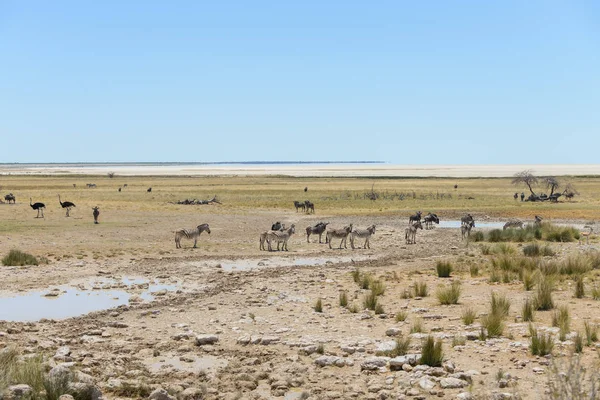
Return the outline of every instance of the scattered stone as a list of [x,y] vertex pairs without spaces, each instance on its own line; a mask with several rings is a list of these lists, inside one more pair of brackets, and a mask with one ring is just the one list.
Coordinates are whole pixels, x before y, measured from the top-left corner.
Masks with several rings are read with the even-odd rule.
[[161,388],[157,388],[152,392],[148,398],[151,400],[176,400],[176,398],[172,396],[169,395],[167,391]]
[[24,398],[28,398],[31,393],[32,395],[33,389],[29,385],[23,384],[16,385],[10,386],[5,390],[4,394],[0,394],[0,398],[8,400],[19,400]]
[[380,370],[385,368],[387,364],[390,359],[389,357],[371,357],[364,360],[361,364],[361,370],[365,370],[372,371]]
[[386,335],[389,336],[397,336],[401,334],[401,329],[394,327],[390,328],[389,327],[386,331]]
[[342,367],[346,365],[347,363],[345,359],[341,357],[333,356],[324,356],[326,355],[318,357],[315,361],[315,364],[322,367],[336,365],[334,366]]
[[420,379],[418,383],[420,387],[424,390],[428,391],[432,390],[435,386],[435,382],[426,377],[424,377]]
[[280,337],[276,336],[265,336],[261,338],[260,343],[262,345],[267,345],[275,343],[277,343],[280,341]]
[[462,388],[468,386],[469,386],[469,382],[457,378],[449,377],[447,378],[442,378],[440,381],[440,386],[444,389],[449,389]]
[[206,334],[196,335],[196,339],[195,341],[196,345],[200,346],[205,345],[211,345],[218,342],[219,338],[215,335]]

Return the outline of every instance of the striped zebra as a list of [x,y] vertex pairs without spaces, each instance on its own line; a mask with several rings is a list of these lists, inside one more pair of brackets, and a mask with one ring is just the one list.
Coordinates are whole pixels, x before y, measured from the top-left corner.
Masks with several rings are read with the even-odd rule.
[[205,231],[209,234],[211,233],[210,229],[208,224],[202,224],[192,229],[182,229],[175,232],[175,238],[176,248],[181,248],[181,242],[180,244],[182,238],[190,239],[194,239],[194,243],[193,248],[197,248],[197,240],[201,233]]
[[278,231],[282,232],[285,231],[285,224],[281,224],[280,222],[276,222],[276,224],[272,224],[271,231],[265,231],[260,235],[259,242],[259,250],[266,250],[265,245],[266,240],[267,242],[267,237],[269,233],[274,231]]
[[311,234],[318,234],[319,236],[319,243],[322,243],[321,238],[322,240],[322,235],[325,231],[327,226],[329,223],[320,222],[314,226],[310,226],[306,228],[307,239],[307,243],[311,243],[309,239]]
[[537,227],[541,227],[543,219],[543,218],[537,215],[536,214],[534,221],[534,227],[539,228]]
[[268,244],[268,250],[273,252],[272,246],[272,242],[277,242],[277,251],[279,251],[279,245],[282,244],[282,251],[288,251],[288,242],[290,238],[295,232],[295,226],[296,225],[292,224],[289,229],[282,231],[274,231],[268,232],[266,236],[266,240]]
[[461,226],[461,232],[462,238],[464,241],[465,237],[467,240],[469,239],[471,230],[475,225],[474,221],[469,222]]
[[467,225],[472,223],[472,227],[476,226],[475,225],[475,223],[474,219],[471,214],[467,214],[461,218],[461,226],[463,225]]
[[364,243],[363,248],[369,248],[370,250],[370,238],[375,232],[376,225],[372,225],[365,229],[361,229],[353,230],[350,234],[351,249],[355,249],[354,242],[356,237],[362,238],[366,239]]
[[352,230],[353,225],[351,224],[341,229],[328,230],[326,234],[326,240],[329,244],[329,248],[332,249],[331,243],[333,238],[339,238],[341,239],[339,248],[341,249],[343,244],[345,249],[346,247],[347,238]]
[[503,227],[503,231],[504,230],[511,228],[520,228],[522,229],[524,224],[523,221],[516,219],[515,220],[511,220],[505,223]]
[[415,222],[405,229],[405,236],[406,244],[416,244],[416,237],[417,229],[423,229],[422,225],[420,221]]

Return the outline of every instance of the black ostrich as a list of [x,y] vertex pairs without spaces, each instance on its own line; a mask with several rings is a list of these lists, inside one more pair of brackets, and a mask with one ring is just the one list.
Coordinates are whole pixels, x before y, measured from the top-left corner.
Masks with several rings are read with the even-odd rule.
[[68,201],[64,202],[61,202],[60,195],[58,195],[59,201],[60,204],[63,209],[66,209],[66,217],[69,217],[70,215],[70,210],[72,207],[76,207],[74,203]]
[[31,205],[32,209],[37,210],[38,214],[37,214],[36,218],[39,218],[40,216],[40,209],[42,213],[42,216],[40,217],[44,218],[43,211],[44,207],[45,209],[45,204],[40,202],[37,202],[32,204],[32,200],[30,197],[30,207]]
[[147,189],[147,192],[151,192],[152,191],[152,187],[151,187]]

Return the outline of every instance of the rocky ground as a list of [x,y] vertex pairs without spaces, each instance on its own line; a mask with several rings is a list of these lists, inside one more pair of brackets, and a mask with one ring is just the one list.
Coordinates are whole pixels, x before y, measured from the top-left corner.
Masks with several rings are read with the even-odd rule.
[[[419,231],[416,245],[404,244],[404,222],[387,217],[358,216],[351,219],[359,227],[377,223],[377,231],[371,242],[371,249],[329,249],[327,244],[307,243],[302,228],[317,221],[316,217],[303,217],[286,253],[259,252],[255,216],[237,215],[238,230],[225,235],[201,237],[198,249],[175,251],[161,248],[140,250],[110,258],[64,258],[38,267],[1,267],[2,293],[8,297],[38,290],[61,296],[65,285],[89,291],[118,288],[132,294],[127,305],[66,319],[44,319],[33,322],[0,322],[0,348],[16,347],[24,355],[41,354],[47,356],[48,368],[73,369],[98,390],[103,398],[205,399],[339,399],[512,398],[535,399],[544,396],[556,358],[564,365],[572,350],[571,336],[555,345],[554,358],[530,355],[528,325],[520,321],[521,305],[529,295],[520,282],[490,283],[486,269],[489,262],[477,244],[462,242],[457,228]],[[460,318],[465,307],[471,306],[479,317],[486,315],[491,291],[508,295],[512,303],[503,336],[481,341],[479,318],[471,325],[464,325]],[[567,280],[554,292],[555,302],[570,306],[573,332],[582,329],[583,321],[596,322],[600,303],[588,297],[575,300]],[[385,292],[380,298],[384,311],[380,315],[363,308],[363,298],[369,291],[359,287],[351,273],[357,270],[385,283]],[[422,342],[429,334],[443,342],[444,361],[439,368],[419,364]],[[441,306],[435,295],[436,288],[459,280],[463,291],[458,305]],[[176,287],[155,292],[152,302],[140,297],[147,284],[105,284],[132,277]],[[558,256],[595,250],[595,245],[553,244]],[[456,266],[451,278],[439,278],[435,271],[436,260],[449,260]],[[389,356],[397,338],[412,338],[406,356]],[[417,282],[427,284],[429,296],[405,298]],[[551,311],[537,314],[536,325],[551,332]],[[346,292],[355,310],[339,306],[339,292]],[[592,348],[585,348],[582,357],[590,365],[596,357]],[[348,218],[330,218],[331,225],[342,225]],[[474,265],[482,272],[474,277],[470,271]],[[397,313],[406,313],[405,321],[396,321]],[[320,298],[323,312],[313,309]],[[423,332],[410,332],[420,322]],[[224,245],[226,254],[216,249]]]

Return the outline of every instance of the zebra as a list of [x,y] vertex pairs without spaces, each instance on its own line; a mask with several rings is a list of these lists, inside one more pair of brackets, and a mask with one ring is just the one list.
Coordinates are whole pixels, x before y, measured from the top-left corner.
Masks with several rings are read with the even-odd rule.
[[433,229],[433,223],[439,224],[439,219],[436,214],[430,213],[428,215],[424,217],[425,227],[425,229]]
[[416,221],[414,224],[410,224],[409,227],[406,228],[405,232],[405,236],[406,244],[416,244],[416,237],[417,229],[423,229],[422,225],[420,221]]
[[86,186],[88,188],[95,188],[97,187],[95,183],[87,183]]
[[375,233],[376,225],[372,225],[365,229],[363,229],[353,230],[350,234],[351,249],[355,249],[354,242],[356,237],[362,238],[366,239],[364,243],[363,248],[369,248],[370,250],[370,237]]
[[522,229],[524,224],[523,221],[516,219],[515,220],[511,220],[505,223],[503,227],[503,231],[504,230],[511,228],[520,228]]
[[[325,223],[324,222],[320,222],[314,226],[310,226],[306,228],[307,239],[307,243],[311,243],[310,242],[309,238],[311,234],[318,234],[319,236],[319,243],[322,243],[321,239],[322,237],[323,232],[324,233],[329,222]],[[327,242],[327,236],[326,238],[326,244]]]
[[175,238],[176,248],[181,248],[181,238],[194,239],[194,243],[193,248],[197,248],[197,240],[201,233],[205,231],[209,234],[211,233],[209,225],[205,223],[197,226],[196,228],[188,229],[182,229],[175,232]]
[[277,248],[278,252],[280,243],[282,244],[282,251],[288,251],[288,247],[287,245],[290,238],[295,232],[295,224],[292,224],[289,229],[282,231],[274,231],[268,232],[266,236],[266,240],[268,244],[268,250],[272,252],[272,243],[273,241],[277,242]]
[[306,206],[304,202],[296,201],[294,201],[294,205],[296,209],[296,212],[298,212],[298,209],[302,209],[303,212],[306,211]]
[[332,249],[331,243],[333,238],[341,238],[340,244],[339,248],[341,249],[343,244],[346,249],[346,244],[347,238],[352,230],[353,225],[351,224],[341,229],[328,230],[326,234],[326,240],[329,244],[329,248]]
[[305,200],[305,211],[308,213],[312,212],[311,211],[311,209],[313,214],[315,211],[314,207],[314,203],[311,202],[307,200],[306,202]]
[[542,222],[543,218],[537,215],[536,214],[534,221],[534,227],[538,228],[541,227]]
[[[267,239],[267,235],[268,235],[270,231],[265,231],[260,235],[259,242],[259,250],[266,250],[264,245]],[[274,231],[278,231],[283,232],[285,229],[285,224],[281,224],[280,222],[277,222],[271,226],[271,232]]]
[[465,238],[469,239],[471,230],[475,225],[474,221],[471,221],[461,226],[461,233],[463,241]]
[[475,223],[474,219],[471,214],[467,214],[461,218],[461,226],[471,224],[472,222],[472,227],[476,226],[475,225]]
[[411,223],[418,221],[420,222],[421,221],[421,217],[422,213],[423,212],[419,211],[417,213],[409,217],[409,224],[413,224]]

